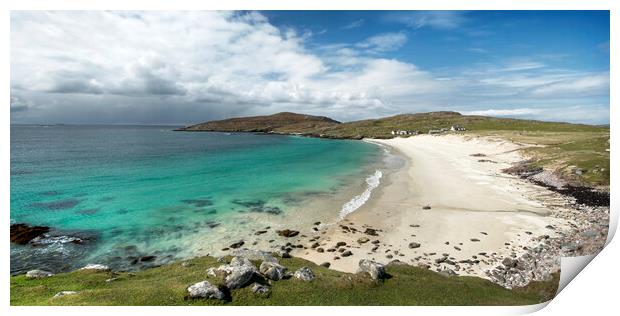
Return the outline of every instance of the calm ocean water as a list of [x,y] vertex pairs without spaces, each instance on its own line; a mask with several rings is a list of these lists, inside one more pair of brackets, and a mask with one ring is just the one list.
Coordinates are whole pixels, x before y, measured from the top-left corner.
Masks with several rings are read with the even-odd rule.
[[[381,159],[381,151],[377,146],[357,141],[344,141],[272,135],[173,132],[170,127],[135,126],[11,126],[11,222],[50,226],[53,230],[48,237],[36,241],[36,245],[11,245],[11,273],[18,273],[33,268],[43,268],[58,271],[74,269],[90,262],[106,263],[122,269],[174,260],[194,254],[197,235],[204,244],[215,237],[217,229],[233,232],[235,223],[227,219],[260,214],[276,217],[285,215],[313,196],[332,193],[347,185],[363,183],[370,172],[369,166]],[[139,258],[147,255],[156,257],[140,262]]]

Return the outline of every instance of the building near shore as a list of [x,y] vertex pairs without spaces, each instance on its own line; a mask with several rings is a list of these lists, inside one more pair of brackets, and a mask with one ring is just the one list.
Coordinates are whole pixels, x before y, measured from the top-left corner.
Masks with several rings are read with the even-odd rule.
[[400,135],[398,136],[405,135],[403,136],[412,135],[418,135],[419,133],[419,131],[415,130],[392,130],[391,133],[393,135]]

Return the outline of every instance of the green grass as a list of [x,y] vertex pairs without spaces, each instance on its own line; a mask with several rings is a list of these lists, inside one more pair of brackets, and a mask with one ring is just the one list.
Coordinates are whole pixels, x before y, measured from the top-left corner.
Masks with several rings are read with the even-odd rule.
[[[532,146],[522,150],[525,155],[532,158],[532,165],[555,171],[563,178],[574,184],[598,187],[607,190],[610,182],[610,152],[606,151],[610,146],[610,138],[609,129],[599,128],[598,130],[592,131],[559,132],[533,131],[516,132],[512,131],[485,131],[476,134],[488,136],[496,136]],[[573,172],[577,167],[584,170],[583,175],[578,175]]]
[[[206,275],[208,267],[219,266],[215,259],[208,256],[191,260],[192,266],[184,267],[179,263],[148,269],[134,274],[124,273],[113,274],[108,272],[80,271],[56,275],[45,279],[29,280],[24,275],[11,277],[10,305],[524,305],[540,303],[551,299],[556,292],[559,275],[555,274],[552,280],[544,282],[533,282],[525,288],[508,290],[483,279],[472,277],[446,277],[434,272],[415,267],[390,265],[387,270],[393,277],[383,282],[372,281],[365,275],[343,273],[327,269],[297,258],[279,260],[292,271],[302,266],[310,266],[318,278],[311,282],[290,279],[273,282],[271,293],[267,297],[252,293],[249,287],[233,291],[231,303],[207,299],[185,299],[186,288],[193,283],[205,280],[215,283],[222,281]],[[79,291],[77,294],[52,299],[54,294],[63,290]],[[119,278],[111,282],[104,281],[112,276]]]

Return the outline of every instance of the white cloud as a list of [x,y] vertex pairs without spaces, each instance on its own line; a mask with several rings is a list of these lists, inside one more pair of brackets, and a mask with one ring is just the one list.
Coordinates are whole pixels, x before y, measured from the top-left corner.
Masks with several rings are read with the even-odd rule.
[[361,19],[353,21],[352,22],[348,24],[341,28],[346,29],[353,29],[358,28],[364,25],[365,20],[364,19]]
[[418,28],[429,27],[442,30],[449,30],[458,28],[464,24],[467,20],[463,11],[416,11],[418,12],[413,12],[401,14],[402,13],[389,15],[389,19],[392,20],[403,23],[411,27],[418,29]]
[[462,114],[472,115],[491,116],[504,117],[508,116],[509,117],[531,115],[542,113],[542,109],[530,108],[517,108],[515,109],[490,109],[482,110],[466,111],[462,111]]
[[577,95],[609,95],[610,82],[609,73],[599,74],[591,75],[567,78],[563,80],[552,82],[548,84],[537,87],[532,90],[531,94],[538,96]]
[[373,51],[380,52],[384,52],[396,50],[403,46],[406,42],[407,38],[406,34],[402,33],[383,33],[369,38],[362,42],[357,44],[356,47],[367,49]]
[[[94,122],[123,123],[144,122],[189,123],[235,115],[266,114],[285,110],[332,116],[340,121],[412,112],[440,110],[505,109],[509,107],[532,110],[536,104],[582,107],[608,102],[609,73],[587,73],[553,68],[535,59],[521,59],[460,69],[453,68],[435,73],[400,60],[384,58],[384,52],[398,49],[408,41],[404,33],[377,34],[360,43],[339,43],[308,49],[308,34],[290,28],[280,29],[272,25],[265,16],[255,12],[37,12],[14,11],[11,16],[11,94],[12,119],[28,122]],[[452,28],[464,23],[464,17],[448,12],[426,12],[415,19],[419,27]],[[505,112],[509,115],[543,115],[547,112],[531,113]],[[582,115],[573,110],[565,115]]]

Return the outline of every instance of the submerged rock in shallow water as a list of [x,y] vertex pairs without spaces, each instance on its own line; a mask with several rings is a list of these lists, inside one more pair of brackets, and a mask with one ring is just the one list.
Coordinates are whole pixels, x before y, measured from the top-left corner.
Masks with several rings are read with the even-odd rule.
[[77,199],[65,199],[67,200],[62,200],[47,202],[41,202],[33,203],[32,205],[33,207],[45,209],[50,210],[56,210],[67,209],[72,208],[78,205],[81,201]]

